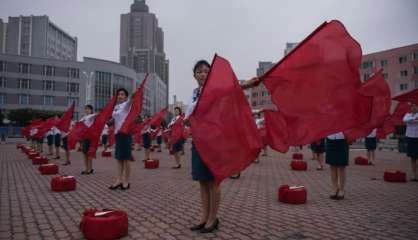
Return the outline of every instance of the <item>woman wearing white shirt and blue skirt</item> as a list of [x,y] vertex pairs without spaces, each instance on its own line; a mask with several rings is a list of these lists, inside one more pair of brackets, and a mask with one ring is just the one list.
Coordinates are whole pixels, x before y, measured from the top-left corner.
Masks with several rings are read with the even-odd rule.
[[372,131],[365,139],[365,145],[367,152],[367,154],[369,165],[375,165],[375,151],[377,147],[377,138],[376,136],[377,130],[376,128],[372,130]]
[[332,186],[332,193],[329,198],[336,200],[340,200],[344,199],[345,190],[346,174],[345,167],[348,166],[349,156],[349,147],[342,132],[340,132],[327,136],[326,147],[326,163],[330,165]]
[[407,156],[410,157],[411,161],[411,165],[413,176],[414,177],[410,180],[418,183],[417,174],[417,170],[418,148],[418,106],[416,103],[412,103],[411,106],[411,112],[406,114],[403,119],[403,120],[406,124],[406,135],[405,133],[407,144]]
[[114,108],[112,115],[114,121],[115,127],[115,157],[118,163],[118,172],[114,184],[109,187],[109,189],[114,190],[119,189],[126,190],[130,188],[129,180],[131,171],[130,161],[132,160],[132,135],[119,132],[126,118],[129,113],[131,105],[131,101],[128,101],[128,92],[125,88],[121,88],[116,91],[118,103]]

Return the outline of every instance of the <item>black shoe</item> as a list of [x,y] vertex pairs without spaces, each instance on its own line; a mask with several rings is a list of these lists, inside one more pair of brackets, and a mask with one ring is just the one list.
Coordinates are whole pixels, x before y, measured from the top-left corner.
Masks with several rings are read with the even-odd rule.
[[86,174],[93,174],[94,170],[92,169]]
[[338,200],[338,195],[339,191],[338,189],[334,195],[330,195],[330,199],[337,200]]
[[65,166],[70,165],[71,165],[71,162],[67,162],[61,165]]
[[203,224],[196,225],[190,228],[191,231],[195,231],[204,229],[206,223],[201,223]]
[[217,218],[214,223],[210,227],[201,229],[200,232],[201,233],[210,233],[218,229],[219,221]]
[[88,174],[88,172],[86,171],[82,171],[81,174],[84,175]]
[[343,200],[344,198],[344,194],[340,195],[338,192],[337,197],[336,199],[339,200]]
[[173,169],[180,169],[181,168],[181,164],[178,165],[174,167],[171,168]]
[[239,179],[240,177],[240,173],[237,175],[228,177],[231,179]]
[[121,190],[126,190],[130,188],[130,183],[128,183],[128,185],[126,187],[122,185],[124,184],[120,184],[123,186],[121,186]]
[[52,159],[60,159],[60,157],[58,156],[54,158]]
[[119,189],[117,188],[122,188],[123,186],[123,184],[122,183],[118,183],[120,184],[110,186],[109,189],[114,190]]

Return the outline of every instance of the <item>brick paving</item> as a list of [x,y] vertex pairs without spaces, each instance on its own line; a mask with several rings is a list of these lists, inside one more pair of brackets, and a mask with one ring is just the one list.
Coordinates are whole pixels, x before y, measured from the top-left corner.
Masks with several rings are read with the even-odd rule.
[[[189,231],[189,227],[199,221],[200,202],[199,197],[199,185],[191,180],[190,153],[190,145],[186,145],[186,154],[183,159],[183,168],[179,170],[170,169],[175,163],[166,152],[153,154],[161,160],[159,169],[144,169],[141,161],[134,162],[131,184],[131,189],[127,191],[112,191],[107,188],[112,182],[117,162],[112,158],[99,158],[94,161],[95,174],[91,175],[81,175],[82,163],[81,153],[72,152],[72,166],[60,166],[60,174],[74,175],[77,179],[77,191],[58,193],[50,192],[50,176],[40,175],[36,167],[12,144],[0,145],[0,239],[83,239],[78,227],[84,208],[119,208],[127,211],[129,216],[129,235],[122,239],[321,239],[418,239],[418,182],[388,183],[382,180],[384,169],[398,169],[406,171],[409,179],[410,175],[409,161],[405,155],[388,151],[377,151],[377,166],[355,166],[352,160],[355,156],[365,154],[364,150],[354,150],[350,152],[351,163],[348,169],[347,189],[345,199],[341,201],[329,200],[330,182],[328,168],[324,171],[316,171],[316,162],[309,160],[311,155],[306,148],[303,152],[309,164],[308,171],[302,172],[291,171],[289,167],[291,153],[283,154],[269,152],[269,157],[261,157],[261,164],[253,164],[244,172],[239,180],[226,180],[222,185],[222,201],[219,215],[221,223],[219,231],[205,235]],[[282,184],[302,184],[308,188],[308,202],[303,205],[288,205],[277,201],[277,189]],[[143,152],[135,152],[136,159],[143,159]],[[53,161],[61,164],[64,160]]]

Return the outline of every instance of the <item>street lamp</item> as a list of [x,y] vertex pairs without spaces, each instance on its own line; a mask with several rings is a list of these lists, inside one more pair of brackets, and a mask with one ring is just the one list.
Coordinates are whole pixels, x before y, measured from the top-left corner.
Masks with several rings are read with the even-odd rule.
[[87,80],[86,85],[86,104],[92,104],[91,93],[92,77],[93,79],[94,73],[93,71],[92,71],[88,73],[85,71],[81,72],[86,76]]

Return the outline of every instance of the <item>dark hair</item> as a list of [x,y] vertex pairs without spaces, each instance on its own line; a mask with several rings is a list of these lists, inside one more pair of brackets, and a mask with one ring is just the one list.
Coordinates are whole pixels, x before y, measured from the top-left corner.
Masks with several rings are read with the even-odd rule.
[[183,114],[182,113],[182,109],[179,107],[175,107],[174,110],[178,110],[179,111],[179,115]]
[[92,105],[91,104],[87,104],[87,106],[86,104],[84,108],[88,108],[89,109],[93,112],[94,110]]
[[124,88],[120,88],[116,90],[116,94],[118,95],[120,91],[123,91],[126,96],[128,97],[129,96],[128,91]]
[[200,60],[197,62],[196,63],[193,68],[193,73],[196,73],[197,70],[203,66],[207,66],[209,68],[212,66],[205,60]]

